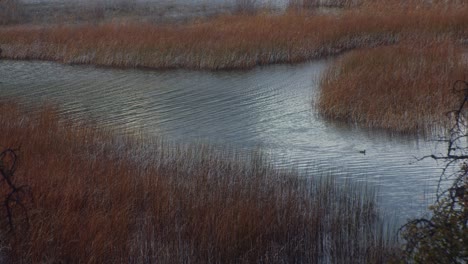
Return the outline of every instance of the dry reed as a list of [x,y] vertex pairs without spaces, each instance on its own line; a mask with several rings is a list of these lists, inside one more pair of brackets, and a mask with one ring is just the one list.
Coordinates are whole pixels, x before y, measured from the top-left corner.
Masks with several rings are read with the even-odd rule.
[[461,39],[467,36],[468,20],[467,7],[460,6],[459,8],[439,9],[397,9],[383,12],[371,11],[365,8],[346,10],[338,14],[312,14],[305,12],[291,12],[281,15],[266,14],[221,16],[210,20],[180,25],[157,25],[146,23],[110,23],[98,25],[33,26],[29,25],[5,27],[0,27],[0,46],[3,50],[2,57],[12,59],[29,59],[50,60],[73,64],[89,64],[118,67],[135,67],[165,69],[170,68],[215,69],[247,69],[259,65],[275,63],[293,63],[340,53],[347,50],[394,43],[410,35],[450,35]]
[[396,46],[371,49],[351,52],[338,60],[323,76],[321,84],[321,93],[317,105],[319,110],[324,116],[373,127],[388,129],[403,132],[417,132],[429,134],[434,134],[439,129],[444,127],[447,119],[445,114],[449,111],[455,109],[459,95],[452,92],[453,83],[459,79],[465,79],[468,71],[468,66],[460,49],[451,40],[441,41],[435,41],[413,40]]
[[[35,199],[29,205],[30,228],[21,228],[19,212],[15,213],[17,230],[12,233],[1,231],[3,260],[21,263],[189,263],[322,263],[327,261],[353,263],[380,263],[388,258],[394,244],[386,236],[376,208],[374,193],[365,187],[349,184],[340,186],[330,178],[301,179],[295,173],[275,170],[258,153],[242,159],[220,154],[205,146],[178,146],[119,137],[94,127],[75,123],[59,118],[53,108],[46,108],[36,113],[25,113],[12,104],[0,103],[0,147],[22,145],[19,154],[22,159],[14,181],[20,184],[29,184]],[[0,223],[5,226],[5,218]]]

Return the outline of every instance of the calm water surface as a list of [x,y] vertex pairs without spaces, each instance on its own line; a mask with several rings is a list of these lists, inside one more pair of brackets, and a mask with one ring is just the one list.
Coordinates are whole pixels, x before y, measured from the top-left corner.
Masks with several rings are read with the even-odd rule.
[[[415,158],[434,153],[434,143],[412,137],[390,136],[385,133],[350,127],[342,124],[321,120],[314,111],[313,102],[318,90],[318,81],[327,63],[322,61],[293,66],[279,65],[258,68],[247,72],[198,72],[181,70],[171,71],[118,70],[81,66],[69,66],[47,62],[2,61],[0,63],[0,95],[4,98],[20,98],[29,105],[45,101],[52,101],[61,104],[63,113],[79,119],[92,117],[102,125],[113,128],[120,133],[143,132],[149,136],[162,136],[169,140],[185,143],[204,142],[246,150],[260,147],[267,152],[278,166],[294,167],[304,173],[319,170],[334,173],[354,181],[364,181],[379,188],[381,203],[386,210],[395,213],[401,219],[422,214],[434,193],[442,164],[437,164],[431,160],[415,162]],[[366,155],[361,154],[360,150],[366,150]]]

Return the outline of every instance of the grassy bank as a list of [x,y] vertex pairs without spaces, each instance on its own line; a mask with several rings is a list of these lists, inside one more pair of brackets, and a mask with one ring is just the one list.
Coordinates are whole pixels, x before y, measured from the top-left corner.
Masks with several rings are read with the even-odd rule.
[[21,112],[15,105],[1,103],[0,108],[0,147],[20,146],[20,166],[13,180],[19,185],[26,184],[31,187],[34,199],[28,204],[30,223],[29,229],[24,228],[21,211],[13,211],[17,230],[12,233],[6,232],[5,217],[0,218],[2,223],[1,235],[3,259],[16,262],[113,263],[140,263],[144,262],[167,263],[321,263],[328,260],[334,263],[380,263],[388,258],[395,244],[385,238],[384,226],[376,207],[374,193],[362,186],[337,184],[330,177],[302,179],[295,173],[275,170],[258,154],[253,154],[248,158],[236,158],[231,155],[223,155],[205,146],[185,147],[118,137],[92,126],[81,125],[59,118],[54,109],[46,108],[35,114]]
[[459,103],[461,94],[452,93],[453,82],[465,79],[468,71],[468,64],[463,54],[464,51],[451,40],[440,41],[416,40],[389,47],[380,47],[372,49],[356,51],[347,54],[334,63],[321,80],[321,93],[317,104],[319,112],[325,116],[367,126],[388,129],[395,131],[430,133],[438,128],[445,127],[447,120],[446,113],[456,108]]
[[[465,54],[467,34],[466,28],[455,14],[458,10],[466,13],[467,5],[461,1],[426,1],[422,0],[406,1],[383,1],[367,2],[363,8],[367,10],[380,10],[380,12],[392,14],[396,9],[408,13],[405,19],[410,20],[412,16],[418,16],[399,33],[399,40],[396,45],[384,47],[369,48],[351,52],[336,60],[321,80],[321,94],[317,101],[318,111],[326,118],[336,119],[373,128],[380,128],[390,131],[430,135],[441,134],[448,121],[445,114],[457,106],[461,95],[452,92],[452,86],[456,80],[465,80],[468,68]],[[441,15],[433,15],[439,11]]]
[[295,12],[291,11],[281,15],[259,13],[255,15],[228,15],[186,24],[158,25],[147,23],[117,23],[44,26],[25,25],[0,27],[0,46],[3,51],[1,57],[11,59],[29,59],[50,60],[73,64],[89,64],[118,67],[136,67],[161,69],[174,68],[209,69],[247,69],[259,65],[275,63],[293,63],[338,54],[344,51],[362,47],[369,47],[394,43],[413,35],[435,36],[448,35],[458,39],[467,38],[468,19],[466,15],[468,8],[463,5],[457,7],[435,8],[398,8],[390,9],[372,6],[363,6],[359,8],[343,10],[336,14],[320,14],[307,11]]

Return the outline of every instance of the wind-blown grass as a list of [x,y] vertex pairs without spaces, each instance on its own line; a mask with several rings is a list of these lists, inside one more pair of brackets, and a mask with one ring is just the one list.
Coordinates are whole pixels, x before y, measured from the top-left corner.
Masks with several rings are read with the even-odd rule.
[[446,113],[456,107],[460,95],[452,92],[453,83],[457,80],[466,78],[468,66],[460,48],[451,41],[433,41],[415,40],[395,46],[356,51],[347,54],[334,63],[321,79],[321,92],[317,105],[319,112],[325,116],[367,126],[388,129],[395,131],[429,133],[445,126],[447,120]]
[[[18,229],[12,233],[2,232],[3,255],[15,262],[112,263],[140,263],[145,262],[168,263],[322,263],[327,260],[336,263],[380,263],[387,259],[395,245],[384,230],[384,224],[377,210],[374,193],[365,187],[352,184],[340,185],[331,178],[301,178],[295,173],[275,169],[258,153],[245,159],[218,153],[206,146],[180,146],[159,142],[142,141],[115,136],[92,125],[77,124],[58,117],[54,109],[46,108],[34,114],[22,112],[16,105],[0,103],[0,147],[21,145],[19,152],[21,163],[14,180],[19,184],[28,184],[35,198],[29,206],[30,229]],[[21,227],[20,214],[14,212],[16,227]],[[5,226],[5,217],[0,222]]]
[[[317,58],[328,54],[345,50],[346,46],[355,47],[370,42],[384,41],[381,37],[369,38],[351,37],[358,28],[348,32],[338,27],[327,35],[318,29],[334,23],[335,18],[323,17],[313,18],[305,16],[272,16],[268,15],[248,16],[239,15],[220,18],[209,22],[192,25],[163,27],[149,24],[118,24],[70,26],[48,28],[14,27],[0,30],[0,45],[4,51],[2,57],[14,59],[36,59],[60,61],[67,63],[78,63],[120,67],[178,68],[211,69],[251,68],[257,65],[284,62],[298,62],[308,58]],[[343,38],[339,41],[341,34]]]
[[3,50],[2,57],[12,59],[31,59],[50,60],[73,64],[90,64],[106,66],[120,67],[212,69],[247,69],[259,65],[275,63],[293,63],[338,54],[344,51],[357,48],[391,44],[413,35],[449,35],[459,39],[466,37],[468,25],[467,7],[462,6],[458,8],[400,9],[380,11],[366,8],[345,10],[337,14],[311,14],[307,12],[289,12],[282,15],[265,14],[251,15],[227,15],[205,21],[174,25],[157,25],[146,23],[109,23],[98,25],[33,26],[29,25],[5,27],[0,28],[0,46]]

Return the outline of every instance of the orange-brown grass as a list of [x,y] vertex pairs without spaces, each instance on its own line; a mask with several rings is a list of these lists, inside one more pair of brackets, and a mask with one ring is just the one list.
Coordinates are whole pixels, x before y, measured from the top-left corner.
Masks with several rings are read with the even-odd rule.
[[468,67],[465,57],[460,49],[449,41],[420,41],[413,41],[390,47],[381,47],[367,50],[355,51],[344,56],[331,66],[322,78],[321,85],[321,93],[317,104],[319,112],[328,117],[380,128],[403,132],[418,132],[431,134],[447,125],[446,113],[454,109],[459,102],[460,94],[452,93],[452,87],[455,81],[467,79]]
[[349,184],[341,185],[329,178],[319,180],[315,178],[301,179],[296,173],[275,170],[258,154],[242,159],[223,155],[206,146],[181,146],[123,138],[92,126],[79,125],[58,117],[54,108],[45,108],[36,113],[26,113],[13,104],[0,103],[0,146],[5,147],[22,145],[18,153],[21,159],[14,180],[18,185],[27,184],[32,188],[33,200],[27,204],[30,220],[28,230],[22,222],[22,211],[14,211],[16,231],[8,233],[5,217],[0,218],[3,260],[22,263],[202,263],[320,263],[328,260],[335,263],[380,263],[386,259],[394,246],[382,229],[383,225],[377,212],[374,193],[365,187]]
[[44,27],[32,25],[4,27],[0,28],[0,46],[3,50],[2,57],[12,59],[34,59],[58,61],[72,64],[76,63],[120,67],[172,68],[213,69],[246,69],[259,65],[274,63],[293,63],[340,53],[350,49],[394,43],[400,39],[416,34],[425,35],[451,35],[458,38],[466,37],[468,25],[467,6],[454,9],[398,9],[382,12],[363,9],[346,10],[338,14],[312,14],[305,12],[289,12],[283,15],[259,14],[254,16],[244,15],[221,16],[210,20],[180,25],[157,25],[146,23],[112,23],[97,25],[69,25]]

